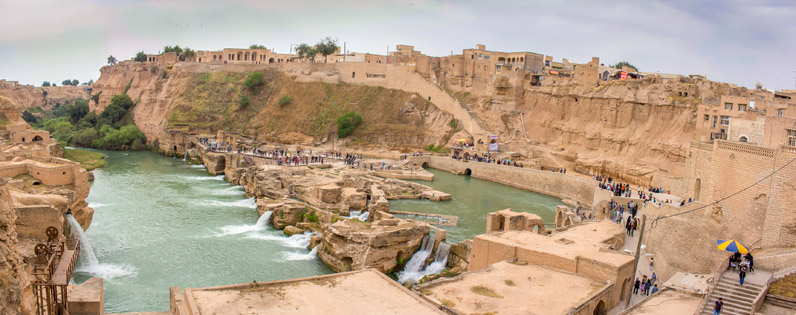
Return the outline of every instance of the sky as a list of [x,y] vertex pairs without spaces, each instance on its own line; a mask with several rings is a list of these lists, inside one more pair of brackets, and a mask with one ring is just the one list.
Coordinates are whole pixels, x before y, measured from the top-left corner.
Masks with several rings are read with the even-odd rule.
[[645,72],[707,74],[708,79],[752,87],[759,81],[767,89],[796,89],[796,1],[748,1],[726,0],[685,1],[611,0],[535,1],[473,0],[452,1],[432,0],[389,1],[385,0],[291,1],[225,0],[121,0],[103,1],[81,0],[0,0],[0,78],[39,86],[44,80],[59,83],[65,79],[96,80],[109,55],[121,60],[132,58],[136,52],[159,53],[165,45],[178,45],[196,50],[218,50],[222,48],[244,48],[252,44],[261,44],[278,52],[288,53],[292,45],[316,42],[327,35],[336,39],[350,51],[385,54],[399,44],[407,44],[430,56],[443,56],[482,44],[495,51],[529,51],[584,63],[596,55],[605,65],[626,60]]

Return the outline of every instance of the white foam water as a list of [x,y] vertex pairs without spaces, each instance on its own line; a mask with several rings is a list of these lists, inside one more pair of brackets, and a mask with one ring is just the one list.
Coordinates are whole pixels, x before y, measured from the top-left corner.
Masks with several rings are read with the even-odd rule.
[[284,252],[282,253],[283,259],[291,261],[310,260],[317,258],[317,254],[319,246],[316,246],[311,250],[307,253],[291,252]]
[[180,176],[180,177],[191,180],[217,180],[222,181],[225,179],[225,175],[219,175],[215,176]]
[[450,246],[448,243],[441,242],[438,248],[433,262],[429,265],[425,267],[425,263],[431,254],[433,248],[434,240],[426,236],[423,240],[420,250],[414,254],[410,260],[405,266],[404,270],[398,274],[398,283],[405,283],[409,282],[414,283],[423,278],[424,276],[441,273],[446,268]]
[[76,235],[80,242],[80,254],[78,258],[78,266],[74,271],[81,273],[89,274],[107,279],[112,279],[117,277],[130,276],[137,276],[137,271],[134,267],[126,265],[106,264],[100,264],[88,238],[83,231],[81,226],[71,214],[67,214],[66,217],[70,225],[72,233]]
[[250,198],[236,201],[217,201],[219,200],[202,201],[203,204],[208,204],[213,206],[226,207],[242,207],[256,209],[256,201],[254,197]]
[[220,236],[235,235],[253,232],[269,229],[267,224],[271,216],[272,211],[267,211],[262,215],[254,225],[247,224],[241,225],[230,225],[219,227],[220,233],[215,233],[215,236]]
[[89,202],[88,206],[94,209],[105,207],[112,205],[113,204],[97,203]]
[[252,233],[246,236],[248,238],[258,239],[263,240],[280,242],[284,246],[290,248],[297,248],[306,249],[309,245],[312,234],[311,230],[301,234],[296,234],[292,236],[288,237],[274,235],[268,234]]

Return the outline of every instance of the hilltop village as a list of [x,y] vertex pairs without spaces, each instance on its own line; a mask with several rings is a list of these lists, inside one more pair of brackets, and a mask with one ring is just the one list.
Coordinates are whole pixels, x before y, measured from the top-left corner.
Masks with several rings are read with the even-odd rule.
[[[127,94],[135,103],[128,116],[143,133],[151,149],[167,156],[178,156],[243,189],[255,200],[261,223],[288,236],[308,235],[308,250],[336,273],[328,275],[197,288],[169,287],[169,314],[319,313],[522,314],[711,314],[715,300],[722,296],[727,314],[748,314],[790,303],[768,289],[795,271],[796,210],[796,90],[751,89],[709,80],[705,74],[682,75],[642,72],[628,66],[613,69],[594,57],[585,64],[532,52],[497,52],[480,45],[446,57],[430,57],[406,44],[385,55],[343,52],[311,58],[259,48],[198,51],[188,57],[172,52],[146,56],[145,61],[126,60],[102,68],[98,81],[71,98],[88,98],[91,111],[102,112],[116,95]],[[9,298],[0,302],[0,312],[34,313],[45,304],[83,314],[104,314],[103,280],[95,277],[76,286],[69,283],[77,255],[86,255],[84,247],[75,244],[74,219],[82,230],[89,229],[94,211],[86,202],[91,174],[73,162],[61,158],[63,149],[46,131],[34,130],[20,118],[19,111],[41,105],[34,87],[3,81],[0,85],[4,129],[1,149],[5,157],[3,186],[0,282],[8,285]],[[462,241],[448,242],[446,227],[457,226],[458,216],[391,210],[389,201],[414,198],[443,203],[457,197],[424,184],[435,179],[429,168],[507,185],[561,199],[552,222],[523,209],[481,209],[487,224],[480,233]],[[716,240],[737,240],[752,250],[756,272],[740,287],[727,252],[716,249]],[[348,137],[339,135],[334,121],[347,112],[356,112],[362,121]],[[48,281],[59,293],[44,297]],[[259,85],[246,84],[253,76],[263,79]],[[639,282],[648,288],[638,295]]]

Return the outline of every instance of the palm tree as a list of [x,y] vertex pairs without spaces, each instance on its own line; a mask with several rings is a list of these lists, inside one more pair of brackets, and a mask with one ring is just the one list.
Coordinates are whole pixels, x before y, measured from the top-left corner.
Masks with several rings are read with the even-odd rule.
[[117,59],[111,55],[107,58],[107,60],[108,64],[112,65],[112,66],[117,64]]

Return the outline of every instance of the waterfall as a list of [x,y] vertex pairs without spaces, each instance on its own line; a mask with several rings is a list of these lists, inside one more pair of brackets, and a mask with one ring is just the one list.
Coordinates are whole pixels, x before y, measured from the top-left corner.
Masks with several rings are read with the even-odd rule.
[[425,275],[422,270],[425,265],[426,261],[432,252],[434,243],[433,239],[428,236],[424,236],[421,247],[411,258],[406,264],[403,271],[398,274],[398,282],[402,283],[411,282],[416,282]]
[[81,226],[71,214],[67,214],[66,217],[70,225],[73,235],[76,235],[80,242],[80,253],[78,261],[84,269],[92,268],[98,266],[99,264],[92,246],[88,238],[85,234]]
[[451,245],[444,242],[441,242],[438,247],[435,256],[435,260],[424,270],[424,275],[438,274],[442,272],[446,267]]
[[367,222],[369,217],[369,212],[367,211],[363,211],[358,217],[359,220],[365,222]]
[[189,161],[189,154],[186,150],[186,152],[184,156],[183,161]]
[[360,210],[350,210],[349,214],[349,218],[357,218],[361,215],[362,211]]
[[262,214],[254,226],[258,229],[267,229],[267,225],[272,213],[271,209]]

